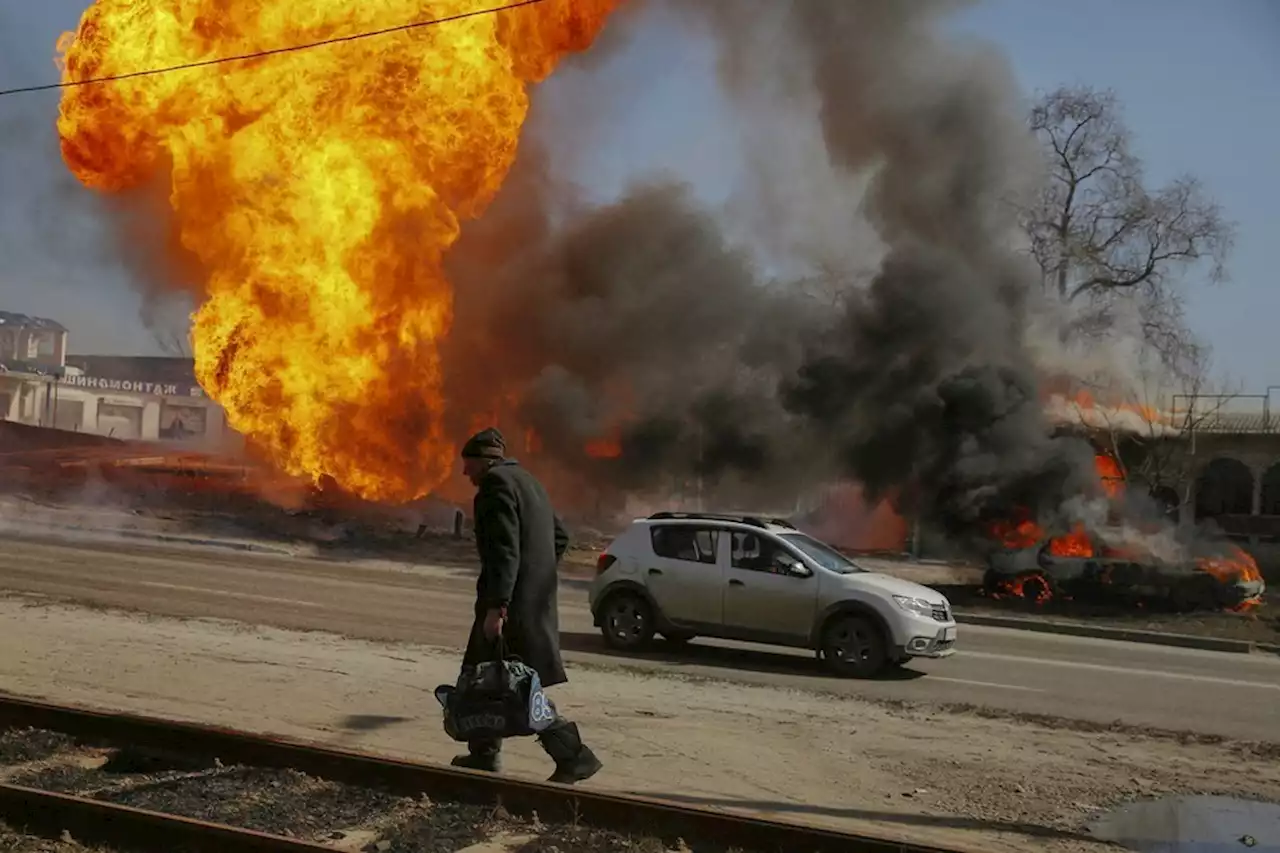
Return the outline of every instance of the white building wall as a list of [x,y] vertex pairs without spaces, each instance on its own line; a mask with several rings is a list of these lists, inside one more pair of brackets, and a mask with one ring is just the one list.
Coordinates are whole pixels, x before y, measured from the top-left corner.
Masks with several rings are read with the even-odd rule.
[[[10,376],[0,378],[0,418],[34,426],[57,428],[124,439],[151,441],[168,441],[193,448],[224,444],[227,431],[225,413],[217,404],[205,397],[178,395],[165,396],[131,393],[105,392],[73,386],[41,376]],[[171,423],[175,414],[182,417],[185,428],[181,437],[162,436],[162,427],[167,421]]]

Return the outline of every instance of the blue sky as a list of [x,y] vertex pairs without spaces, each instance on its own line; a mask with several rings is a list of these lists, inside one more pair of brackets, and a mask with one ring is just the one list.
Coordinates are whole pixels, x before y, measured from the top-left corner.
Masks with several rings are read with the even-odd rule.
[[[1027,94],[1066,83],[1110,87],[1119,95],[1153,183],[1187,172],[1197,174],[1240,227],[1229,283],[1218,288],[1189,287],[1191,325],[1214,347],[1215,368],[1252,391],[1280,381],[1280,340],[1272,337],[1280,301],[1269,250],[1280,237],[1280,25],[1280,3],[1269,0],[1077,0],[1071,4],[1040,0],[985,0],[954,19],[954,29],[997,43],[1004,51]],[[137,318],[138,302],[99,219],[103,214],[92,198],[81,198],[60,167],[52,128],[57,96],[0,98],[0,299],[5,309],[60,316],[84,348],[148,352],[149,338]],[[574,177],[602,199],[634,178],[666,171],[690,179],[709,200],[723,199],[736,181],[732,128],[716,94],[713,57],[705,42],[661,16],[588,71],[569,71],[548,83],[546,121],[596,86],[606,87],[614,96],[607,120],[598,122],[562,160],[575,164]],[[52,46],[60,32],[75,26],[85,0],[46,0],[0,5],[0,88],[53,80]]]

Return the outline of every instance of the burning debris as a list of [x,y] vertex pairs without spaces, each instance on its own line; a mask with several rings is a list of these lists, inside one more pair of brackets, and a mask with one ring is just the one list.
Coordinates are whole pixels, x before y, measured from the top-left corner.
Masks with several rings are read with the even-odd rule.
[[984,585],[989,596],[1020,598],[1038,605],[1057,599],[1122,598],[1141,603],[1155,600],[1180,610],[1211,608],[1246,610],[1258,605],[1266,586],[1254,559],[1234,544],[1181,534],[1163,518],[1143,523],[1124,523],[1126,507],[1131,506],[1121,466],[1109,455],[1098,453],[1095,466],[1107,506],[1092,513],[1098,520],[1092,527],[1081,521],[1040,523],[1023,509],[1012,518],[993,521],[987,530],[993,545]]
[[1248,610],[1259,605],[1265,586],[1255,561],[1239,547],[1227,543],[1219,546],[1220,555],[1209,557],[1188,557],[1178,562],[1168,562],[1148,554],[1126,553],[1106,547],[1100,534],[1077,533],[1035,542],[1029,547],[996,551],[990,558],[985,584],[988,594],[996,598],[1020,598],[1038,605],[1054,600],[1125,600],[1140,604],[1155,602],[1180,610],[1213,609]]

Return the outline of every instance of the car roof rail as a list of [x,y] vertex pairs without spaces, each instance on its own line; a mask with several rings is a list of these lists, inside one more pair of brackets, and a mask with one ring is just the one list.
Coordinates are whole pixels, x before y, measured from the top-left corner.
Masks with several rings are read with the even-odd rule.
[[661,511],[650,515],[649,520],[699,520],[733,522],[745,524],[765,529],[771,525],[795,529],[791,523],[781,519],[766,518],[750,515],[672,511]]

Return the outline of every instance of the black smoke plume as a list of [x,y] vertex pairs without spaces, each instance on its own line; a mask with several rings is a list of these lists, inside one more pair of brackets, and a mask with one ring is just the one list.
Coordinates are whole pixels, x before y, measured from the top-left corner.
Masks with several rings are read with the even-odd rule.
[[[1096,486],[1090,448],[1075,439],[1052,437],[1041,411],[1031,358],[1023,343],[1031,272],[1015,249],[1014,200],[1037,177],[1034,147],[1022,125],[1020,105],[1002,62],[986,51],[948,42],[939,32],[939,17],[955,3],[888,0],[711,0],[668,8],[707,29],[721,49],[722,82],[748,122],[777,122],[788,103],[812,103],[810,122],[833,174],[862,180],[861,214],[882,245],[869,282],[858,285],[858,269],[823,269],[824,277],[846,282],[833,305],[800,281],[764,281],[751,256],[727,241],[721,218],[699,208],[679,185],[638,185],[615,205],[585,211],[547,177],[539,150],[526,150],[496,207],[467,233],[454,256],[458,326],[448,358],[460,412],[484,388],[518,389],[520,422],[538,433],[545,454],[611,488],[660,490],[699,476],[722,503],[786,506],[804,487],[835,478],[857,479],[872,497],[890,495],[955,530],[1016,503],[1045,513]],[[622,454],[615,459],[589,459],[587,441],[616,429]],[[757,197],[778,197],[777,187],[761,186]],[[759,182],[784,181],[787,176],[764,174]],[[852,193],[853,180],[828,191]]]

